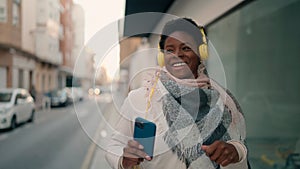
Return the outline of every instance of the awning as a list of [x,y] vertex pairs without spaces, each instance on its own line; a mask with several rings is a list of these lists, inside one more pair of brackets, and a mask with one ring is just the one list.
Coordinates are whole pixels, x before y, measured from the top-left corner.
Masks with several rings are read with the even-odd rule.
[[[125,16],[131,15],[128,17],[126,17],[124,24],[124,36],[126,37],[133,36],[144,37],[148,37],[150,32],[154,29],[156,25],[160,20],[163,15],[157,14],[159,15],[153,15],[152,14],[150,18],[142,18],[133,16],[132,14],[134,14],[146,12],[156,12],[163,13],[167,12],[170,7],[174,1],[175,0],[126,0],[125,12]],[[142,34],[138,34],[135,32],[142,32],[139,30],[141,30],[146,33]]]

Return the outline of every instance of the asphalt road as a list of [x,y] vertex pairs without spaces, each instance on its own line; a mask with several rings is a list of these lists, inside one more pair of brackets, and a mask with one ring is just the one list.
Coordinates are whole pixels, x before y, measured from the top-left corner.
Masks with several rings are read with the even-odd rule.
[[84,100],[84,101],[76,103],[76,106],[70,104],[68,107],[58,108],[53,108],[50,110],[38,111],[34,122],[20,125],[18,128],[12,131],[0,131],[0,152],[1,156],[0,161],[0,169],[81,169],[88,153],[89,148],[92,142],[92,138],[99,125],[100,116],[101,110],[106,108],[107,104],[100,104],[96,105],[94,101],[88,100]]

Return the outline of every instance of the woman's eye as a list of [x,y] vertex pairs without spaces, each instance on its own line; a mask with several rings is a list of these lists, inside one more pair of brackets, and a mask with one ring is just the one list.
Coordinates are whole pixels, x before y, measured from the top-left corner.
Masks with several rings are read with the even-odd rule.
[[186,46],[181,49],[184,51],[190,51],[192,49],[190,47]]
[[166,53],[169,54],[171,54],[175,51],[172,49],[166,49]]

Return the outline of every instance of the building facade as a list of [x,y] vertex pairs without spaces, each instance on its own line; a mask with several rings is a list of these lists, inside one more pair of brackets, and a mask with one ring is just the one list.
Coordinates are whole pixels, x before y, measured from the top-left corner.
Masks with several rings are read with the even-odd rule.
[[61,9],[59,0],[48,0],[40,1],[36,0],[36,11],[37,15],[36,20],[36,27],[34,30],[34,39],[35,43],[34,44],[35,52],[38,58],[39,62],[37,62],[35,68],[36,72],[34,78],[35,76],[36,87],[37,91],[46,92],[50,90],[56,89],[58,85],[58,72],[57,68],[62,62],[62,55],[59,48],[59,42],[62,37],[60,21],[60,15]]
[[26,7],[24,7],[22,2],[17,0],[2,0],[0,3],[0,30],[1,28],[0,37],[0,86],[2,88],[12,87],[14,88],[19,87],[29,89],[34,83],[34,78],[35,66],[37,59],[36,55],[34,53],[33,49],[25,50],[22,40],[23,40],[24,29],[22,29],[28,25],[23,25],[27,20],[23,16],[25,10],[26,12]]
[[80,84],[75,84],[82,86],[86,91],[90,86],[91,88],[91,82],[90,77],[92,73],[93,75],[93,56],[94,54],[87,51],[87,50],[84,46],[84,38],[85,38],[84,34],[85,28],[84,29],[85,23],[84,12],[83,8],[79,5],[77,4],[73,4],[72,7],[72,15],[73,33],[72,37],[73,37],[72,59],[74,63],[73,74],[72,74],[76,79],[80,81]]
[[62,63],[59,69],[59,83],[58,87],[61,88],[68,86],[72,86],[73,72],[74,64],[74,60],[72,55],[73,39],[73,30],[72,15],[72,11],[73,1],[71,0],[60,0],[61,5],[62,9],[60,17],[60,22],[62,26],[62,37],[60,40],[60,50],[62,54],[62,59],[63,57]]
[[57,88],[57,78],[58,74],[57,67],[62,63],[62,56],[59,50],[59,39],[61,38],[60,17],[60,2],[57,0],[46,0],[42,1],[34,0],[21,1],[17,0],[1,0],[0,3],[0,55],[0,80],[1,82],[0,87],[5,88],[10,87],[15,88],[19,87],[29,89],[33,86],[38,93],[44,93],[50,90]]

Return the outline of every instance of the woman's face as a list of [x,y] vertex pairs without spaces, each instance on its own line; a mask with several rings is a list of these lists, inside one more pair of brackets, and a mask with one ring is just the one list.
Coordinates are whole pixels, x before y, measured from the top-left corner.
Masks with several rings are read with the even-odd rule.
[[176,31],[169,35],[169,36],[165,41],[164,47],[165,63],[166,69],[174,76],[180,79],[190,79],[197,78],[197,73],[198,67],[200,63],[200,58],[198,57],[198,53],[194,53],[199,51],[195,41],[192,36],[184,32],[180,31]]

